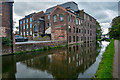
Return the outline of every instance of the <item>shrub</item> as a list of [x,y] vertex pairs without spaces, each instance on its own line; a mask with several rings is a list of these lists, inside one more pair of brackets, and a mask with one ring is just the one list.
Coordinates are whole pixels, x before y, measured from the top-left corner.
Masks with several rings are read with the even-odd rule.
[[43,50],[47,50],[47,46],[44,46]]
[[48,46],[48,49],[52,49],[52,47]]
[[9,38],[5,37],[3,38],[2,39],[2,44],[6,46],[10,46],[11,44],[11,40]]

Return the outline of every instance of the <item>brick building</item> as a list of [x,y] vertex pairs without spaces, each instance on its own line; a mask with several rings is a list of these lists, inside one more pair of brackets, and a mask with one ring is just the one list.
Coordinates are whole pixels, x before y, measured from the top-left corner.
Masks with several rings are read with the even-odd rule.
[[51,39],[53,40],[57,40],[66,41],[69,43],[73,43],[89,41],[95,41],[96,39],[96,19],[95,19],[91,16],[85,12],[83,11],[85,10],[79,10],[78,5],[78,4],[72,1],[73,2],[69,2],[52,7],[47,9],[45,13],[42,11],[43,12],[35,13],[31,14],[20,20],[19,19],[20,30],[19,28],[20,35],[25,36],[30,36],[34,37],[39,35],[39,33],[42,34],[47,34],[51,35]]
[[[10,39],[11,41],[12,39],[11,44],[11,46],[6,46],[5,44],[1,44],[3,45],[0,47],[0,52],[2,52],[2,54],[5,53],[13,53],[13,35],[12,36],[13,30],[13,5],[14,1],[12,0],[8,0],[4,1],[6,0],[1,0],[0,3],[0,40],[4,39],[3,40],[5,39],[3,38],[7,38],[6,37]],[[1,40],[1,43],[0,44],[3,42]]]
[[42,10],[41,12],[35,13],[30,14],[19,20],[19,33],[20,35],[33,38],[33,37],[38,36],[39,32],[41,34],[43,34],[45,30],[44,27],[44,13]]
[[45,15],[45,29],[50,29],[48,28],[52,29],[48,31],[51,31],[51,39],[54,40],[60,40],[64,41],[64,40],[68,42],[68,43],[72,43],[88,41],[95,41],[96,39],[96,19],[95,19],[91,16],[88,14],[83,11],[85,10],[79,10],[78,8],[78,4],[74,2],[69,2],[59,5],[53,7],[46,10]]
[[12,36],[11,32],[12,34],[11,30],[13,29],[11,29],[13,25],[12,21],[13,23],[13,11],[12,13],[13,9],[13,0],[8,0],[6,1],[0,1],[0,37],[7,37],[11,39],[11,34]]

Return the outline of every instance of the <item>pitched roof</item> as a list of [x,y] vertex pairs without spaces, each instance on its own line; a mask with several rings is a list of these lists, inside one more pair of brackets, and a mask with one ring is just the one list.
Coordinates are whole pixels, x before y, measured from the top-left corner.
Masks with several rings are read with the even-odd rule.
[[[66,8],[70,7],[72,10],[77,11],[79,10],[78,7],[77,3],[76,3],[72,1],[71,2],[67,2],[63,4],[60,5],[61,7]],[[49,14],[56,6],[50,8],[48,8],[45,13],[45,14]]]
[[5,2],[12,2],[13,4],[14,0],[0,0],[0,1]]

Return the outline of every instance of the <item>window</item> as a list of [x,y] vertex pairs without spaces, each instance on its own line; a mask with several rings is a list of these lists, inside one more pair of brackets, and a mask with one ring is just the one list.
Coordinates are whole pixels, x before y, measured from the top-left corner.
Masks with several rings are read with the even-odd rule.
[[89,24],[88,22],[88,26],[89,28]]
[[90,35],[92,36],[92,31],[90,31]]
[[71,26],[69,26],[69,32],[71,32]]
[[27,34],[28,36],[28,31]]
[[73,30],[75,34],[75,27],[73,27]]
[[30,24],[30,28],[32,28],[32,24]]
[[88,33],[89,35],[89,31],[88,29]]
[[54,15],[53,18],[54,21],[52,22],[57,22],[57,15]]
[[25,33],[24,31],[24,35],[25,37]]
[[76,28],[76,33],[78,33],[78,28]]
[[85,36],[85,40],[86,42],[86,38]]
[[37,31],[37,26],[35,26],[34,29],[34,31]]
[[48,28],[50,25],[51,27],[51,23],[47,23]]
[[81,30],[79,28],[79,33],[81,33]]
[[30,22],[32,22],[32,18],[30,18]]
[[73,42],[75,42],[75,36],[73,36]]
[[81,42],[83,39],[82,38],[84,37],[81,37]]
[[76,41],[79,41],[79,37],[77,35]]
[[71,24],[72,22],[72,14],[71,16]]
[[69,36],[69,42],[71,42],[71,36]]
[[25,20],[23,20],[23,23],[25,23]]
[[76,25],[78,25],[78,20],[76,18]]
[[27,18],[27,22],[28,24],[28,20]]
[[22,37],[22,33],[21,31],[21,35]]
[[90,27],[91,29],[91,24]]
[[28,23],[27,25],[27,30],[28,28]]
[[32,35],[32,31],[30,31],[30,35]]
[[25,25],[24,24],[23,29],[25,29]]
[[79,26],[81,22],[80,21],[79,19]]
[[50,19],[50,15],[48,15],[48,19]]
[[73,15],[73,21],[75,24],[75,17]]
[[86,23],[85,21],[85,25],[86,27]]
[[90,16],[90,21],[92,21],[92,18]]
[[67,20],[69,23],[70,18],[69,14],[67,14]]
[[62,14],[60,14],[60,21],[64,21],[64,15]]
[[85,29],[85,33],[86,35],[86,31]]
[[22,24],[22,21],[20,21],[20,24]]

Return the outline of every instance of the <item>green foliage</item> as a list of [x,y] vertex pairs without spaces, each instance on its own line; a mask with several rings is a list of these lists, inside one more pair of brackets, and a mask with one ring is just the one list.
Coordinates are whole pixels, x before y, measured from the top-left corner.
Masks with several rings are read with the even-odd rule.
[[44,46],[43,50],[47,50],[48,49],[47,46]]
[[54,48],[57,48],[57,46],[54,46]]
[[107,46],[106,50],[103,54],[103,57],[100,63],[97,71],[95,75],[96,77],[97,78],[112,78],[113,62],[114,54],[115,50],[114,52],[114,40],[111,40],[110,44]]
[[19,28],[17,25],[16,29],[18,30]]
[[68,43],[66,43],[66,47],[68,47]]
[[97,39],[97,41],[101,41],[101,39]]
[[102,33],[102,29],[99,23],[99,22],[96,21],[96,36],[97,40],[100,39],[101,39]]
[[112,25],[110,29],[109,28],[110,32],[109,31],[110,38],[115,38],[120,39],[120,16],[117,17],[112,20]]
[[52,49],[52,47],[48,46],[48,49]]
[[11,44],[11,40],[9,38],[5,37],[3,38],[2,39],[2,44],[6,46],[10,46]]

